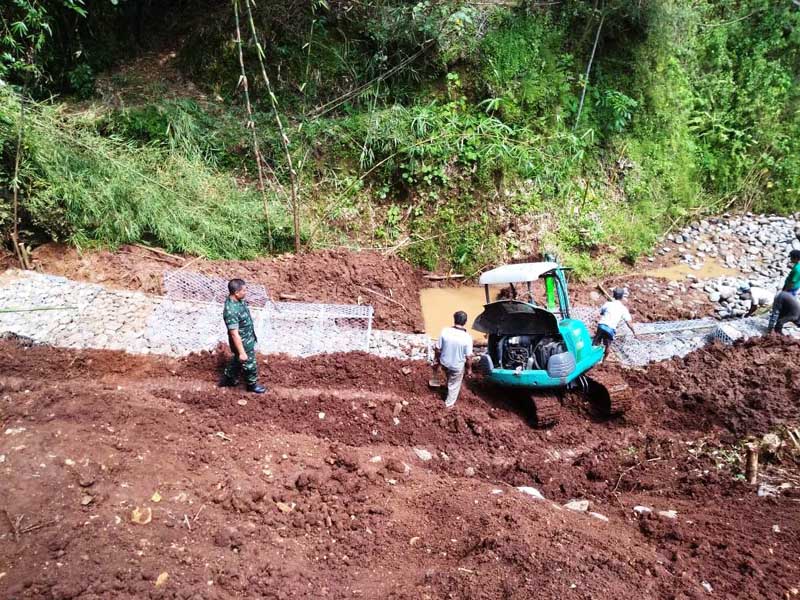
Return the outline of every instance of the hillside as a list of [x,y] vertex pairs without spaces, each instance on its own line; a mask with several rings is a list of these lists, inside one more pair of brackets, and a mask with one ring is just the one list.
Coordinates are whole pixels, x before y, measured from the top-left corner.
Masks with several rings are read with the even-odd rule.
[[[468,275],[496,262],[555,250],[580,273],[613,272],[648,251],[661,233],[700,215],[728,211],[796,212],[800,185],[800,11],[790,0],[545,2],[404,2],[400,0],[236,3],[134,1],[85,6],[80,0],[63,0],[42,5],[23,2],[1,9],[4,34],[0,42],[0,221],[9,249],[13,238],[33,247],[47,240],[106,246],[137,242],[213,258],[249,258],[299,247],[385,248],[426,269],[451,268]],[[16,180],[18,228],[14,226]]]

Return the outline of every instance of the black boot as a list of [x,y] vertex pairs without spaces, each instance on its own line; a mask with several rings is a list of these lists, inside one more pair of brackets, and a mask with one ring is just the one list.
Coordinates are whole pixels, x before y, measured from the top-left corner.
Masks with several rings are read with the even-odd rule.
[[218,387],[235,387],[239,384],[239,380],[235,379],[225,376],[224,375],[218,384]]
[[267,391],[267,387],[257,384],[248,384],[246,389],[250,392],[258,394],[263,394]]

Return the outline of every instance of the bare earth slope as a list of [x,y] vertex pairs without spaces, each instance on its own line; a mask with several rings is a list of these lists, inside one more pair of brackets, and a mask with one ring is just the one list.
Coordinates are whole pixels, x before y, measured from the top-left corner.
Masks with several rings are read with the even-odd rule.
[[[759,498],[753,488],[733,479],[741,466],[721,441],[798,420],[797,386],[784,372],[800,368],[797,344],[774,338],[727,349],[712,348],[628,377],[639,387],[627,418],[610,422],[595,421],[578,397],[566,397],[562,424],[547,432],[530,429],[526,412],[503,393],[473,382],[453,411],[446,411],[425,385],[429,370],[422,364],[379,359],[357,354],[320,357],[303,361],[272,357],[263,371],[272,391],[264,398],[213,387],[222,355],[202,355],[180,360],[134,357],[112,352],[73,352],[0,341],[0,509],[0,596],[11,598],[694,598],[742,598],[782,598],[800,583],[798,564],[800,509],[794,487],[778,497]],[[606,520],[554,506],[582,498]],[[763,411],[750,405],[749,384],[765,381]],[[536,500],[513,489],[521,484],[538,488],[548,500]],[[641,518],[631,509],[640,504],[655,510]],[[139,506],[143,522],[132,523],[132,511]],[[779,468],[797,472],[788,456]],[[676,510],[675,520],[655,513]]]

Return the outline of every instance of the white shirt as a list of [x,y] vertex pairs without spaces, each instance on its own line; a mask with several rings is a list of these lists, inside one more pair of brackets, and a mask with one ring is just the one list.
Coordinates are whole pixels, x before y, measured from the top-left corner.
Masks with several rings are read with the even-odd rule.
[[771,305],[774,299],[774,293],[765,289],[757,287],[751,287],[749,291],[751,298],[751,306],[762,306]]
[[464,368],[466,359],[473,355],[473,340],[469,333],[462,329],[458,329],[454,327],[449,327],[442,330],[436,343],[436,347],[440,352],[440,361],[441,365],[449,369],[456,370],[460,370]]
[[627,308],[620,300],[612,300],[604,304],[600,310],[601,317],[598,324],[608,327],[616,331],[622,320],[629,324],[633,320]]

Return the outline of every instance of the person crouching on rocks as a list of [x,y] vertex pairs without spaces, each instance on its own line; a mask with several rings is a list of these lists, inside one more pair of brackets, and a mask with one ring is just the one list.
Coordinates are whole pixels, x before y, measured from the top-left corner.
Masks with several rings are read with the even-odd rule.
[[449,408],[455,404],[459,395],[464,375],[471,376],[471,360],[473,353],[473,341],[465,326],[468,318],[467,314],[463,311],[459,311],[454,314],[454,326],[445,328],[441,332],[436,344],[435,352],[437,361],[442,367],[446,375],[447,391],[445,406]]
[[247,292],[245,282],[240,279],[231,279],[228,284],[229,295],[224,304],[223,316],[228,332],[229,343],[233,356],[225,370],[223,378],[219,383],[219,387],[233,387],[239,384],[239,374],[243,372],[248,391],[258,394],[266,393],[266,388],[258,384],[258,370],[255,351],[256,337],[252,318],[245,297]]
[[615,288],[612,293],[613,299],[605,303],[600,310],[600,320],[599,320],[596,333],[593,339],[593,345],[598,346],[602,345],[604,348],[603,364],[605,362],[611,345],[616,335],[617,329],[623,321],[627,324],[635,338],[636,333],[632,325],[632,318],[628,309],[623,302],[625,295],[625,290],[622,288]]
[[746,301],[750,301],[750,306],[748,311],[745,316],[750,317],[754,315],[759,308],[771,306],[774,300],[775,294],[763,288],[752,286],[744,286],[740,288],[740,297]]
[[772,308],[767,329],[768,334],[774,332],[778,334],[783,333],[783,326],[791,322],[800,327],[800,301],[791,293],[787,291],[781,291],[775,297]]

